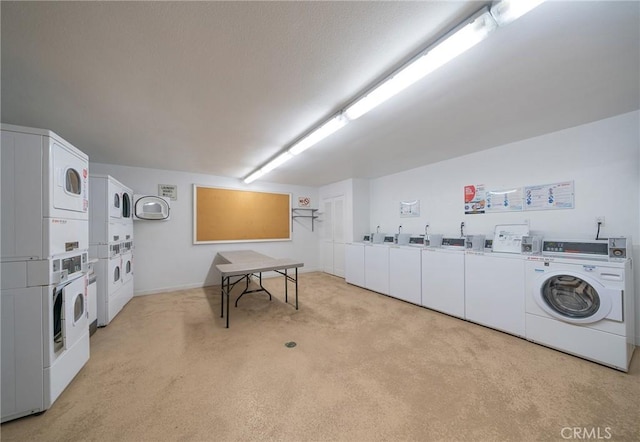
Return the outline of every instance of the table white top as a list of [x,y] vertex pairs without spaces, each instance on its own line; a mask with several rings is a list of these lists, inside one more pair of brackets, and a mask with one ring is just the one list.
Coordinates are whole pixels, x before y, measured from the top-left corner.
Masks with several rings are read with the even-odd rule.
[[221,258],[228,262],[227,264],[217,264],[216,267],[221,273],[222,277],[230,276],[243,275],[253,273],[263,272],[293,268],[304,267],[303,263],[295,260],[274,258],[249,250],[244,250],[240,251],[232,251],[218,252]]

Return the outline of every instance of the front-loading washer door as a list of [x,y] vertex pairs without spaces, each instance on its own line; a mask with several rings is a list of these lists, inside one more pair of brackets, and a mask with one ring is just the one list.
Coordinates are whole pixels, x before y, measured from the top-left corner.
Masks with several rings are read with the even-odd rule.
[[604,287],[601,283],[587,275],[575,272],[565,271],[552,271],[540,276],[534,288],[533,297],[538,306],[553,317],[569,323],[586,324],[597,322],[607,317],[612,309],[612,298],[615,291]]
[[53,191],[53,207],[56,209],[83,213],[87,213],[88,209],[88,194],[87,190],[88,170],[88,165],[85,160],[77,156],[62,146],[54,142],[52,148],[54,177],[55,183]]

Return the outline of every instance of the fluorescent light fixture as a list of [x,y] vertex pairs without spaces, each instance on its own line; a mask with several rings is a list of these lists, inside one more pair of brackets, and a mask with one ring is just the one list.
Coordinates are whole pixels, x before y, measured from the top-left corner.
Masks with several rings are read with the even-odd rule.
[[498,26],[488,11],[479,16],[421,56],[406,66],[345,110],[345,115],[351,120],[355,120],[430,73],[483,40]]
[[299,141],[290,148],[288,152],[294,155],[297,155],[316,144],[346,125],[348,121],[341,115],[337,115]]
[[355,120],[464,52],[483,40],[496,28],[510,23],[545,1],[543,0],[503,0],[493,4],[490,9],[485,7],[469,18],[466,23],[408,63],[403,67],[371,89],[364,95],[356,99],[342,111],[311,132],[284,152],[245,178],[244,182],[248,184],[319,142],[343,127],[350,121]]
[[261,169],[258,169],[244,179],[244,183],[247,184],[248,184],[254,181],[263,175],[264,175],[265,172]]
[[498,24],[498,25],[503,26],[508,24],[522,16],[541,4],[545,0],[502,0],[491,7],[490,11]]
[[280,155],[268,163],[264,166],[261,169],[263,173],[267,173],[286,162],[294,156],[289,153],[290,152],[285,152]]

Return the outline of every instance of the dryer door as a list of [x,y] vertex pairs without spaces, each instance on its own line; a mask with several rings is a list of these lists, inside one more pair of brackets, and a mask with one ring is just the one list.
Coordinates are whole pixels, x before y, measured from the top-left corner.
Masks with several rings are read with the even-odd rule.
[[83,213],[87,213],[88,209],[87,183],[88,179],[88,165],[86,161],[59,144],[53,142],[52,148],[54,178],[55,182],[53,186],[53,208],[61,210]]
[[122,195],[122,199],[121,203],[122,207],[122,218],[126,221],[131,221],[133,218],[132,209],[133,201],[133,197],[132,193],[126,190],[123,190]]
[[[587,324],[599,321],[607,317],[612,311],[613,300],[619,296],[620,290],[608,289],[601,283],[588,275],[582,273],[567,271],[553,271],[541,275],[534,287],[533,297],[538,306],[551,316],[566,322],[580,324]],[[617,318],[610,319],[622,320]]]
[[64,311],[63,315],[64,333],[66,348],[70,348],[81,338],[83,334],[88,332],[88,318],[86,301],[87,295],[88,279],[86,275],[77,279],[77,284],[65,287],[64,292]]
[[109,214],[110,218],[120,219],[122,216],[122,189],[110,180],[109,179],[108,186],[108,192]]

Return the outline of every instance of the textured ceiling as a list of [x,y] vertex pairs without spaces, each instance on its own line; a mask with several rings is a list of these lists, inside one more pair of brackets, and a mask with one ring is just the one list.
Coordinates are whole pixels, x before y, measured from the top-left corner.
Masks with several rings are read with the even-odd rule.
[[[184,171],[242,178],[355,97],[367,87],[487,3],[476,2],[1,2],[1,121],[53,130],[87,153],[94,162]],[[264,181],[317,186],[349,178],[372,178],[631,111],[640,108],[640,2],[554,1],[544,4],[516,22],[491,34],[488,39],[373,111],[267,175]]]

